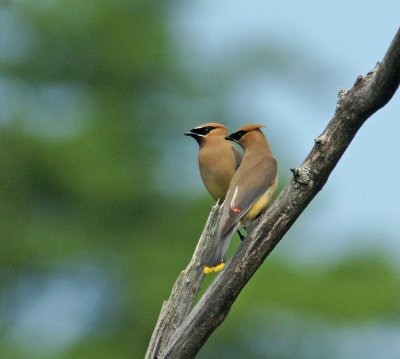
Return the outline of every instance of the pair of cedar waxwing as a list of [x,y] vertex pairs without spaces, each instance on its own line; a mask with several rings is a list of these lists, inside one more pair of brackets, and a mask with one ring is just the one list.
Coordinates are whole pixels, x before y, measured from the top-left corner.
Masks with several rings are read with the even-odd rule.
[[[204,273],[216,272],[224,268],[228,246],[232,236],[241,226],[250,224],[269,204],[277,188],[278,181],[277,172],[277,162],[273,156],[267,140],[261,130],[262,125],[252,124],[241,127],[229,136],[226,127],[217,123],[206,123],[191,130],[184,134],[194,138],[199,143],[199,154],[198,158],[201,177],[207,190],[214,199],[225,200],[223,205],[222,214],[216,232],[210,257],[206,260]],[[238,143],[244,151],[243,157],[232,142]]]

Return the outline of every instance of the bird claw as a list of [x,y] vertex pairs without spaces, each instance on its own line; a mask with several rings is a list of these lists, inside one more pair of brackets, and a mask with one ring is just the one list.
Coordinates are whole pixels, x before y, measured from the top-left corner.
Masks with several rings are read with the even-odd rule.
[[246,239],[246,235],[245,237],[238,229],[237,232],[239,236],[241,241],[244,241],[242,240]]

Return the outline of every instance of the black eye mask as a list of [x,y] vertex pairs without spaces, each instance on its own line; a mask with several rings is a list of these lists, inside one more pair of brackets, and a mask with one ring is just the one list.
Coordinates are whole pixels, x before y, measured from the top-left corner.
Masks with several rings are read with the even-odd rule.
[[247,131],[241,130],[240,130],[224,138],[227,140],[229,140],[235,142],[239,142],[242,137],[247,133]]

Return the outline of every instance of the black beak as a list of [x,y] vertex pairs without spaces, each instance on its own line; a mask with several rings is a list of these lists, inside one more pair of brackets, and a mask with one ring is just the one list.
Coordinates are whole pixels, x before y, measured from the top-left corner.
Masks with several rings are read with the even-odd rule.
[[189,131],[183,134],[186,136],[197,137],[198,135],[197,133],[193,132],[191,131],[193,130]]
[[226,136],[225,139],[226,140],[232,141],[237,143],[239,142],[235,139],[229,136]]

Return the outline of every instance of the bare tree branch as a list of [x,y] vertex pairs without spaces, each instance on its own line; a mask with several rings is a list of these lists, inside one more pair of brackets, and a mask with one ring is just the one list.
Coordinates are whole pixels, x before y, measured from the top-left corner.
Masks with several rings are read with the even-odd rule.
[[334,168],[360,128],[371,115],[389,102],[399,86],[400,80],[400,29],[396,35],[382,62],[377,64],[375,68],[364,77],[359,76],[351,90],[340,90],[335,114],[323,133],[316,139],[312,150],[300,167],[292,169],[293,177],[272,205],[261,218],[259,223],[240,247],[232,259],[209,287],[203,296],[172,336],[168,345],[164,346],[157,358],[184,359],[193,358],[211,334],[227,316],[232,305],[243,288],[258,268],[303,211],[325,184]]
[[212,239],[216,230],[221,213],[222,206],[217,203],[212,209],[204,229],[191,260],[185,270],[180,273],[174,285],[169,299],[163,303],[159,317],[148,347],[145,359],[150,359],[157,358],[161,350],[166,348],[173,334],[187,316],[192,308],[193,304],[204,278],[203,269],[205,260],[210,254]]

